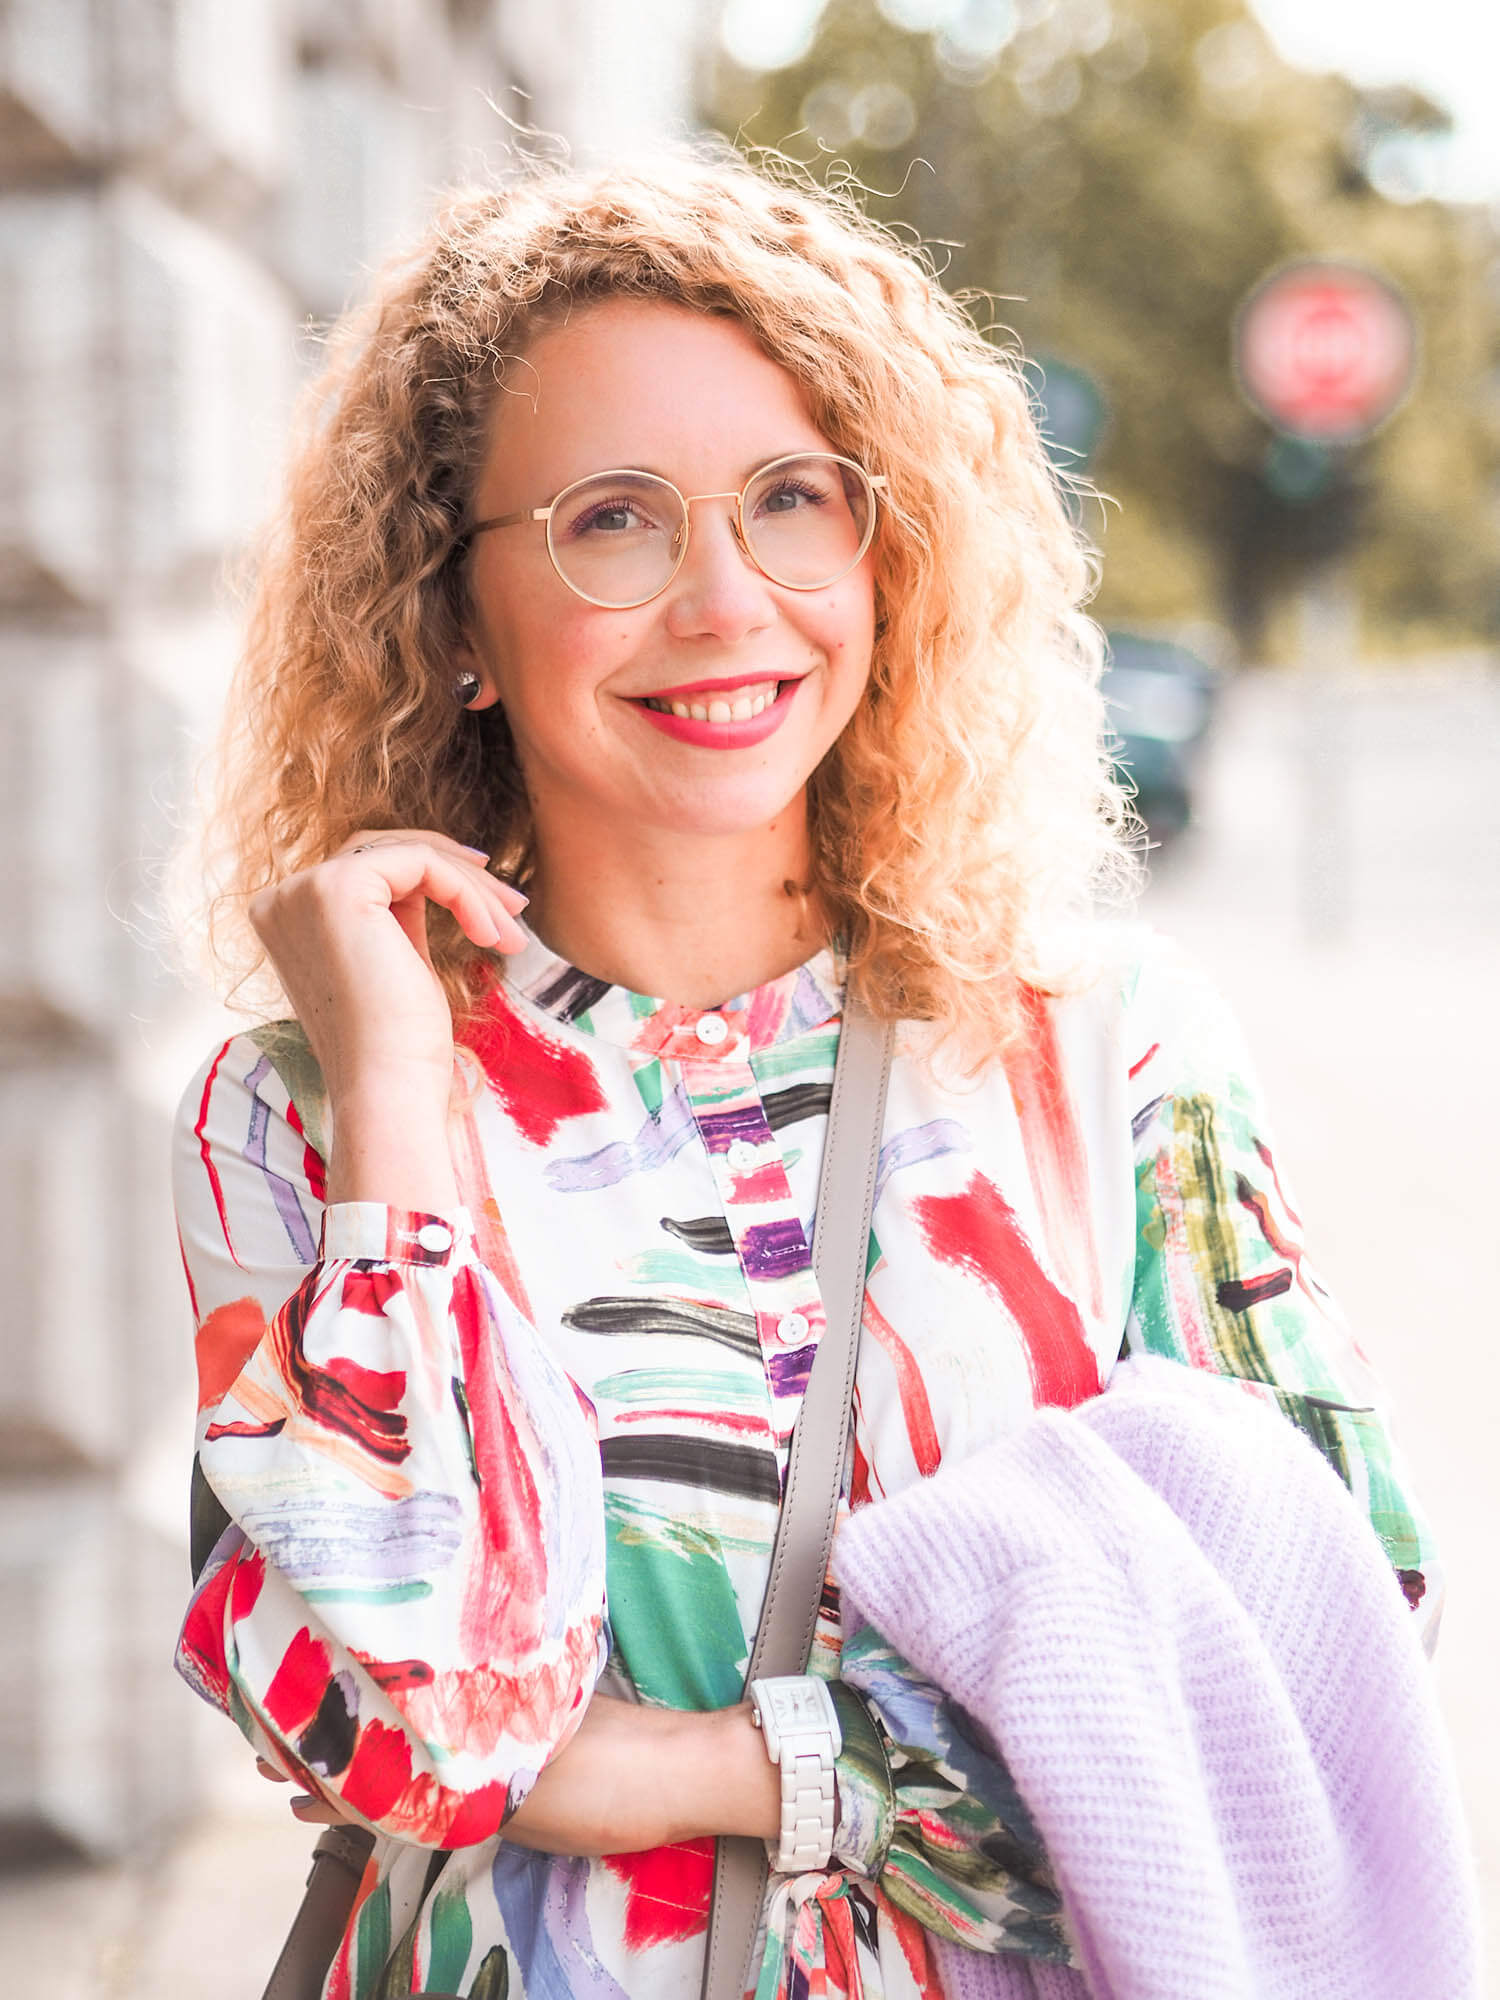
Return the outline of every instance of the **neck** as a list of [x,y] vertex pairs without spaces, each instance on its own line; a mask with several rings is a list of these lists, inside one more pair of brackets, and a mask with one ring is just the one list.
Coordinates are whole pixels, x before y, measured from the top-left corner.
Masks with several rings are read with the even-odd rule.
[[694,1007],[711,1007],[793,969],[828,942],[828,929],[814,898],[801,893],[810,867],[805,801],[799,798],[776,822],[750,833],[686,837],[641,827],[600,840],[592,829],[563,823],[536,828],[537,860],[526,919],[547,946],[587,973],[643,994]]

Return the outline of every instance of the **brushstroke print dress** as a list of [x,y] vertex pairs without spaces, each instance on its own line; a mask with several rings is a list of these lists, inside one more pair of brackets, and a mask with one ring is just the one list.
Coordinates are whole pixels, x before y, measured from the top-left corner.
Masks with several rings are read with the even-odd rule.
[[[695,2000],[700,1981],[713,1843],[589,1860],[544,1856],[504,1842],[503,1820],[578,1722],[594,1688],[691,1710],[735,1703],[761,1608],[792,1429],[824,1320],[808,1247],[841,1017],[842,965],[831,952],[714,1010],[684,1009],[594,981],[533,942],[503,968],[458,1050],[451,1138],[465,1209],[441,1216],[322,1201],[327,1108],[301,1031],[285,1023],[231,1039],[189,1086],[177,1129],[176,1198],[198,1332],[197,1543],[208,1556],[181,1633],[179,1669],[259,1747],[380,1833],[327,2000],[378,2000],[423,1990],[475,2000]],[[1087,992],[1029,1003],[1026,1045],[973,1087],[917,1060],[919,1029],[897,1050],[883,1136],[846,1495],[857,1508],[983,1446],[1042,1404],[1069,1406],[1099,1391],[1124,1347],[1236,1376],[1308,1430],[1370,1514],[1419,1618],[1433,1625],[1439,1595],[1423,1530],[1402,1493],[1367,1367],[1310,1269],[1235,1033],[1211,991],[1158,940],[1133,932]],[[929,2000],[940,1993],[929,1936],[1066,1963],[1071,1944],[1043,1851],[1003,1764],[983,1754],[945,1701],[870,1630],[844,1633],[829,1581],[811,1668],[830,1679],[843,1726],[836,1847],[829,1871],[769,1881],[756,2000]]]

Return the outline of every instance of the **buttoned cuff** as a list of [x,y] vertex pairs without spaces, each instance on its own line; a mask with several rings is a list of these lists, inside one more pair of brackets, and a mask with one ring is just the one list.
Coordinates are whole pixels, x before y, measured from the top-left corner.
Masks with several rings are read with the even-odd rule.
[[339,1260],[398,1265],[443,1265],[463,1260],[473,1244],[473,1225],[468,1210],[460,1208],[443,1214],[404,1210],[376,1202],[346,1202],[329,1205],[323,1213],[320,1253],[322,1261]]
[[839,1718],[843,1742],[834,1766],[838,1805],[833,1845],[833,1859],[852,1872],[873,1880],[883,1870],[896,1824],[896,1797],[883,1738],[862,1699],[844,1683],[835,1679],[829,1686]]

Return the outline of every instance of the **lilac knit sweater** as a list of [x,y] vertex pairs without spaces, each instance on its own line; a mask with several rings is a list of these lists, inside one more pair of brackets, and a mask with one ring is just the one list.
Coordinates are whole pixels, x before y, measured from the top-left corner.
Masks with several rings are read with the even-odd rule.
[[1136,1360],[1118,1368],[1107,1393],[1070,1412],[1040,1411],[1014,1436],[893,1499],[863,1508],[842,1527],[834,1553],[849,1629],[866,1620],[972,1716],[1004,1756],[1048,1846],[1083,1971],[939,1945],[947,2000],[1468,2000],[1480,1992],[1474,1889],[1456,1788],[1426,1665],[1398,1585],[1367,1523],[1333,1472],[1295,1428],[1235,1385],[1161,1360]]

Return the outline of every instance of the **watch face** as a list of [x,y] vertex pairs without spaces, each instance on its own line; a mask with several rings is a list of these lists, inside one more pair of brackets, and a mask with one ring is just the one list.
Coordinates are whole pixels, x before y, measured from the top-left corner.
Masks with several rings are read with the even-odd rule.
[[803,1728],[815,1729],[827,1726],[827,1715],[820,1689],[806,1679],[795,1681],[778,1691],[778,1719],[782,1728],[788,1730]]

